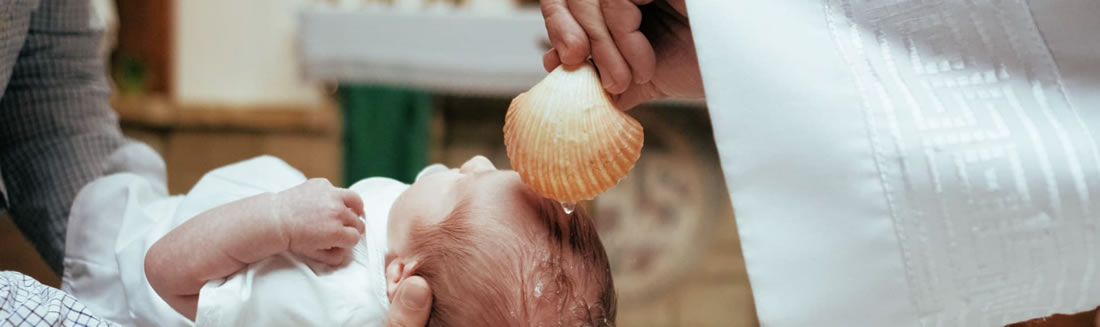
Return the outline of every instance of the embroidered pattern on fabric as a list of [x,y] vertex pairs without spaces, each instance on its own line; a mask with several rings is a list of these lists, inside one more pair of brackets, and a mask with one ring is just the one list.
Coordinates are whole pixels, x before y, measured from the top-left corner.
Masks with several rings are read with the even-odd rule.
[[863,102],[867,128],[905,266],[911,299],[925,326],[1001,325],[1058,312],[1072,312],[1094,308],[1100,300],[1100,246],[1097,207],[1091,203],[1100,189],[1100,158],[1093,132],[1100,132],[1100,122],[1083,122],[1067,96],[1058,71],[1024,0],[826,0],[825,12],[831,34],[852,73]]

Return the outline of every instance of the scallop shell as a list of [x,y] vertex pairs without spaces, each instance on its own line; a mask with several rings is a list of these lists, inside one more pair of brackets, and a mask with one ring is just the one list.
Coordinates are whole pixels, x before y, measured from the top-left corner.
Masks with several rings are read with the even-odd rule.
[[512,166],[528,186],[541,195],[562,202],[573,202],[590,199],[614,186],[626,175],[640,157],[644,137],[641,125],[633,118],[615,107],[610,97],[599,84],[599,79],[594,67],[587,64],[568,68],[558,67],[531,89],[513,99],[505,118],[504,134],[506,150]]

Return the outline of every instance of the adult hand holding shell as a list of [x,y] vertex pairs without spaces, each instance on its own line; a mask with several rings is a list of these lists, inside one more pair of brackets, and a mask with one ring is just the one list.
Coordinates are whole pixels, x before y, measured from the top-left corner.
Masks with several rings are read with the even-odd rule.
[[559,66],[531,89],[513,99],[505,118],[504,134],[507,153],[512,165],[526,185],[543,196],[566,203],[591,199],[615,185],[628,173],[640,156],[644,137],[641,125],[632,117],[615,107],[612,99],[602,88],[595,68],[587,63],[575,66]]

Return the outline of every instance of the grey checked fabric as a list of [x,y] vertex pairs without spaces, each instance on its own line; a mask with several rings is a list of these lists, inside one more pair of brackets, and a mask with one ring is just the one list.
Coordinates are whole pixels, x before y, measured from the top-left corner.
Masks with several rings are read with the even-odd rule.
[[77,301],[74,297],[54,288],[42,284],[30,277],[16,272],[6,271],[0,271],[0,327],[15,326],[83,326],[104,327],[115,326],[111,323],[95,317],[85,306]]
[[0,173],[6,185],[7,210],[17,226],[56,272],[60,273],[69,208],[75,195],[81,187],[102,173],[104,159],[122,144],[123,139],[115,115],[108,105],[109,90],[103,62],[96,52],[104,29],[94,18],[89,0],[0,0]]

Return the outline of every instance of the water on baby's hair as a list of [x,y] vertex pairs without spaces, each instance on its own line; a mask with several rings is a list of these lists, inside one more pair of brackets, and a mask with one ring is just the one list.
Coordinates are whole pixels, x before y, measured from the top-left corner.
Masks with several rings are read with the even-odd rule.
[[576,203],[574,202],[561,202],[561,204],[562,208],[566,215],[571,214],[575,211],[576,207]]

